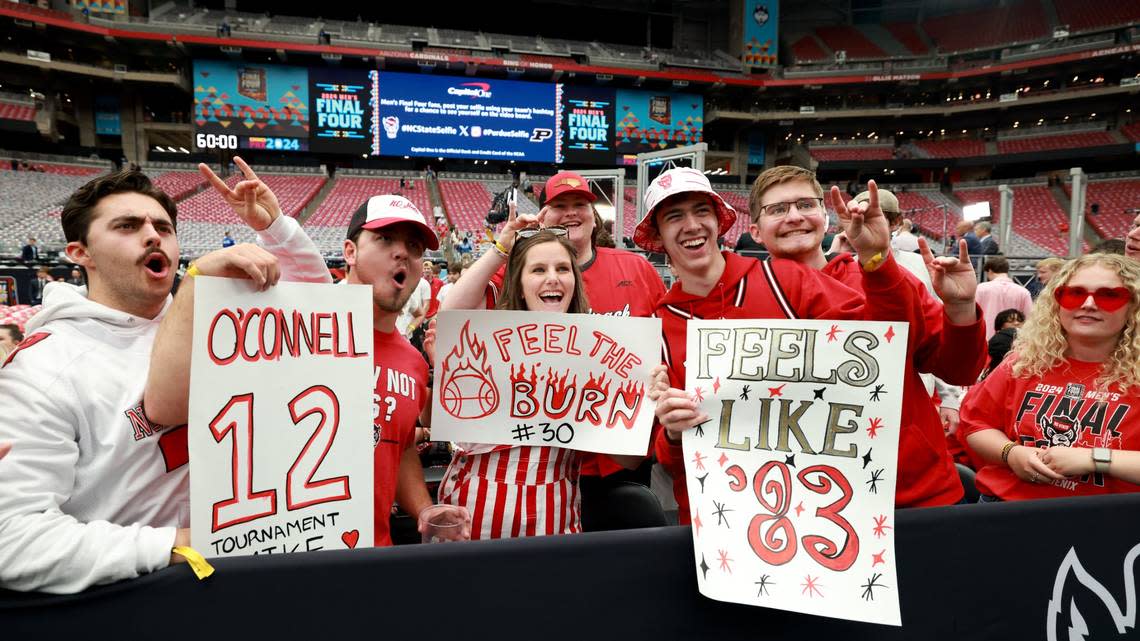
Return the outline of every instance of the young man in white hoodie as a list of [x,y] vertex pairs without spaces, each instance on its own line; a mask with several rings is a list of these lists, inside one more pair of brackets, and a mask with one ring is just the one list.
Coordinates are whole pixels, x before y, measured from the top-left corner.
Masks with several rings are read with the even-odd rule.
[[[153,571],[182,560],[172,549],[189,541],[189,504],[185,426],[165,426],[150,422],[142,405],[154,336],[171,300],[170,294],[179,257],[175,203],[138,171],[125,171],[95,179],[73,193],[61,215],[69,259],[87,269],[88,287],[55,282],[46,288],[43,310],[27,324],[28,337],[0,368],[0,442],[11,443],[13,449],[0,467],[0,587],[17,590],[68,593]],[[315,278],[328,270],[294,220],[281,214],[275,198],[243,161],[235,159],[247,178],[236,186],[230,204],[260,236],[265,246],[240,245],[210,253],[196,261],[198,274],[249,278],[266,288],[283,276],[297,280]],[[316,256],[317,261],[278,260],[276,256]]]

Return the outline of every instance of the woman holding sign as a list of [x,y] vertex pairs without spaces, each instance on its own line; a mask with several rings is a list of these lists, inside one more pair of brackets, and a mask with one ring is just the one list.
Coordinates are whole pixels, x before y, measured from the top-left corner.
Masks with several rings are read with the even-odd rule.
[[1073,260],[1061,269],[1039,296],[1009,355],[983,383],[972,389],[962,405],[961,427],[971,447],[988,463],[975,477],[984,502],[1140,491],[1140,421],[1140,263],[1118,255],[1093,254]]
[[[581,532],[578,478],[581,461],[577,452],[557,447],[492,445],[461,443],[440,485],[439,494],[441,503],[465,506],[471,514],[471,539],[479,539],[560,534]],[[507,263],[505,284],[497,309],[562,313],[589,313],[589,307],[573,247],[567,240],[565,227],[519,229]],[[425,345],[425,349],[434,350],[433,336]]]

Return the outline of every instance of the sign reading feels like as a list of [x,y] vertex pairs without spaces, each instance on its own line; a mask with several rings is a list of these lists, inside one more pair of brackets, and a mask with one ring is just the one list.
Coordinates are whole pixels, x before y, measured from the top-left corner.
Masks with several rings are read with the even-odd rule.
[[719,600],[867,622],[901,625],[893,541],[894,502],[903,373],[906,362],[908,324],[846,321],[758,320],[690,321],[687,327],[686,389],[711,419],[684,434],[683,444],[699,590],[706,596]]

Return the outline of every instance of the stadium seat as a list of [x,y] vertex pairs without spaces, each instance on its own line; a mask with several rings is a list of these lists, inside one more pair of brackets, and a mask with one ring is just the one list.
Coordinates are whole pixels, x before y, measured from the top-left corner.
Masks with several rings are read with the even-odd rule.
[[933,140],[915,141],[915,145],[932,158],[955,158],[981,156],[985,155],[985,144],[982,140],[964,139],[953,139],[951,140]]
[[924,55],[929,53],[929,48],[923,40],[918,31],[917,25],[910,23],[891,23],[884,26],[896,40],[912,53],[918,55]]
[[873,146],[839,147],[827,146],[823,147],[810,147],[809,150],[812,157],[821,162],[834,161],[890,160],[894,157],[894,148],[890,146]]
[[1094,30],[1140,23],[1140,3],[1124,1],[1116,2],[1088,2],[1084,0],[1053,0],[1060,23],[1067,25],[1071,33]]
[[[1127,211],[1140,207],[1140,180],[1134,179],[1099,181],[1094,180],[1089,182],[1086,194],[1086,219],[1091,227],[1104,239],[1123,238],[1129,231],[1137,213]],[[1091,214],[1091,207],[1094,203],[1099,205],[1097,215]],[[1071,195],[1071,187],[1066,182],[1065,191]]]
[[844,25],[817,27],[815,34],[833,51],[846,51],[847,60],[860,59],[877,59],[889,57],[887,53],[868,39],[864,34],[854,27]]
[[608,492],[593,497],[588,510],[583,510],[582,517],[583,532],[592,532],[653,527],[663,527],[668,525],[661,503],[655,494],[648,488],[637,483],[623,482],[611,487]]
[[946,15],[925,19],[921,26],[942,53],[962,52],[987,48],[994,48],[1016,43],[1045,38],[1049,35],[1048,22],[1041,0],[1023,0],[1015,4],[992,8]]
[[453,224],[461,231],[480,231],[484,229],[486,216],[490,208],[493,196],[481,181],[463,180],[451,180],[439,179],[440,193],[444,206]]
[[[1068,216],[1045,185],[1013,186],[1013,222],[1012,231],[1018,236],[1010,246],[1000,248],[1006,255],[1051,255],[1068,256],[1069,233],[1062,230],[1063,224],[1068,222]],[[965,204],[988,201],[995,226],[1000,222],[1000,196],[997,188],[955,190],[955,194]],[[1017,243],[1023,238],[1028,244]]]
[[1006,154],[1035,152],[1059,149],[1066,149],[1112,145],[1118,144],[1109,132],[1080,132],[1078,133],[1058,134],[1000,140],[997,143],[999,153]]

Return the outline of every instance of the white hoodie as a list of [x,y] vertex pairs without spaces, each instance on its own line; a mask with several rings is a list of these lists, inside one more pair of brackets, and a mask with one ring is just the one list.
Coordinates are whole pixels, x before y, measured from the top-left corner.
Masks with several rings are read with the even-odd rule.
[[[171,299],[154,320],[138,317],[87,300],[85,288],[54,282],[46,288],[43,310],[27,323],[28,340],[0,371],[0,442],[13,442],[13,450],[0,464],[0,586],[16,590],[73,593],[94,585],[129,578],[167,566],[177,527],[189,526],[188,466],[184,464],[184,439],[168,438],[164,444],[174,451],[174,469],[168,470],[160,440],[171,428],[148,424],[140,411],[154,338]],[[322,257],[294,219],[282,215],[260,237],[265,247],[279,258],[283,280],[332,282]]]

